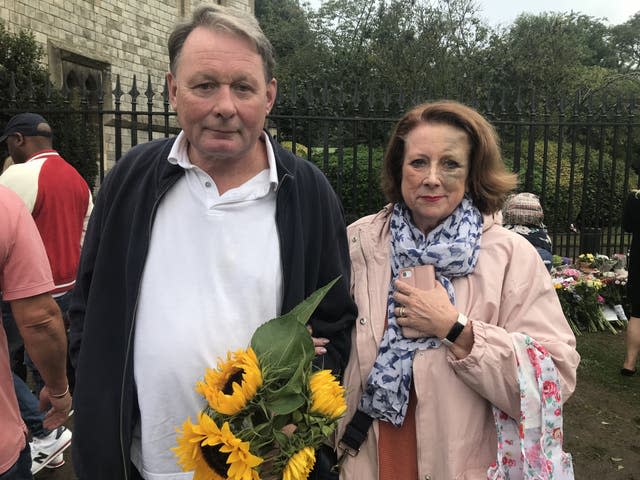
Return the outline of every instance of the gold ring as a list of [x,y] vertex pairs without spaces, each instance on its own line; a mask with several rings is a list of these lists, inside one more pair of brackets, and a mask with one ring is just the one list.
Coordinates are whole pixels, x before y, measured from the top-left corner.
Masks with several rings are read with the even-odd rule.
[[401,306],[399,310],[399,316],[401,317],[405,317],[405,307],[403,306]]

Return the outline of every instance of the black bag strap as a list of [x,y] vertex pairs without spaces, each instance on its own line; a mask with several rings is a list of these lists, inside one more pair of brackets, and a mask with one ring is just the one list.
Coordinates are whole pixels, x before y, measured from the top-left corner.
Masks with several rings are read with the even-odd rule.
[[353,457],[357,455],[367,436],[368,431],[373,422],[373,418],[364,412],[357,410],[354,416],[348,424],[342,437],[339,442],[339,446],[344,449],[344,452],[339,458],[332,470],[336,472],[340,471],[342,463],[346,460],[347,455]]

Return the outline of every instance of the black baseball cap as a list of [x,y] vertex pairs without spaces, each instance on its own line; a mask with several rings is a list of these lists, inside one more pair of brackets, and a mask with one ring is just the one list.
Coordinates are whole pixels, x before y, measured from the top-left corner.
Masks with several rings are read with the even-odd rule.
[[27,112],[15,115],[8,121],[2,134],[0,137],[0,142],[5,141],[7,137],[15,133],[19,133],[25,136],[38,136],[51,137],[51,131],[38,131],[38,125],[43,123],[48,124],[48,123],[41,115]]

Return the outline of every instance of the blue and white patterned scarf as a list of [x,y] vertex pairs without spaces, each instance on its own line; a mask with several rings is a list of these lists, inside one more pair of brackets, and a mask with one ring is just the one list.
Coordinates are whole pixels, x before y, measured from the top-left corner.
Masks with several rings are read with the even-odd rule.
[[467,275],[472,272],[477,262],[483,225],[482,215],[466,194],[459,206],[440,224],[425,236],[412,222],[410,209],[402,202],[394,204],[390,222],[391,242],[391,266],[392,274],[387,305],[388,325],[379,348],[378,355],[368,378],[367,385],[360,402],[360,410],[375,418],[384,420],[401,427],[407,411],[412,374],[413,351],[420,349],[438,348],[441,343],[436,337],[409,339],[404,337],[396,321],[395,310],[396,305],[392,295],[395,290],[394,284],[401,268],[427,264],[434,264],[437,279],[447,290],[451,302],[455,304],[455,294],[450,278]]

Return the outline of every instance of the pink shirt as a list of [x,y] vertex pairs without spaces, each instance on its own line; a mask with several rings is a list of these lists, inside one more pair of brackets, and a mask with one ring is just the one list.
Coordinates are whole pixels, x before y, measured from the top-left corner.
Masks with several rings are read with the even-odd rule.
[[[37,228],[27,208],[17,195],[7,188],[0,186],[0,288],[3,300],[8,301],[26,298],[51,291],[54,287],[48,259]],[[7,342],[4,328],[0,328],[0,474],[4,473],[16,462],[21,451],[26,445],[26,427],[22,421],[17,402],[10,368]]]

